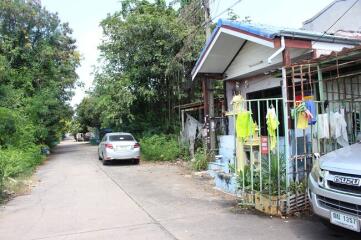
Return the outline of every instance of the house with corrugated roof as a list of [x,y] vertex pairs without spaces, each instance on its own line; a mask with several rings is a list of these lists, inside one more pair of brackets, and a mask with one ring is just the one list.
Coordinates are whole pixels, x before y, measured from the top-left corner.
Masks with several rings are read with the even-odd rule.
[[[349,139],[321,138],[320,126],[328,126],[330,119],[322,121],[316,118],[320,115],[332,111],[342,112],[344,118],[350,114],[356,114],[350,106],[346,107],[343,102],[342,91],[353,87],[353,81],[338,82],[336,87],[332,84],[323,84],[322,78],[331,79],[340,77],[339,68],[344,60],[335,60],[329,67],[326,63],[314,64],[294,65],[295,63],[319,59],[323,56],[351,49],[361,44],[361,40],[352,36],[344,36],[303,29],[283,28],[260,24],[252,24],[220,19],[211,36],[207,41],[192,71],[192,80],[202,82],[205,135],[208,151],[215,155],[215,160],[209,164],[210,173],[215,179],[216,185],[224,191],[241,194],[243,202],[271,214],[282,214],[295,209],[293,203],[299,206],[307,206],[307,194],[305,194],[305,179],[312,166],[314,154],[329,152],[349,143]],[[214,111],[212,94],[214,81],[222,81],[224,94],[222,111]],[[336,99],[325,99],[325,90],[326,96],[341,95]],[[348,127],[353,128],[352,117],[348,117]],[[226,121],[226,128],[218,129]],[[359,60],[350,60],[348,54],[347,63]],[[327,71],[328,77],[324,76]]]
[[[339,51],[345,48],[350,48],[360,44],[361,40],[349,37],[339,36],[299,29],[281,28],[265,25],[243,23],[220,19],[216,27],[204,47],[192,71],[192,79],[206,82],[218,80],[225,82],[225,110],[231,109],[232,96],[238,93],[245,99],[270,98],[281,97],[286,98],[287,94],[285,74],[281,69],[297,61],[315,58],[335,51]],[[228,117],[228,132],[234,132],[232,116]],[[208,96],[205,92],[203,96]],[[204,102],[209,102],[207,98]]]

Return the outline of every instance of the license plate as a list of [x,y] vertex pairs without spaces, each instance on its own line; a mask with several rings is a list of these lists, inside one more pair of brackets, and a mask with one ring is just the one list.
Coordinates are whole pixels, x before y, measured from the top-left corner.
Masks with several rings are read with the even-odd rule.
[[114,149],[117,151],[127,150],[130,148],[127,146],[118,146]]
[[335,212],[331,211],[331,220],[330,218],[331,223],[357,232],[360,232],[360,226],[358,218],[354,216],[345,214],[339,212]]

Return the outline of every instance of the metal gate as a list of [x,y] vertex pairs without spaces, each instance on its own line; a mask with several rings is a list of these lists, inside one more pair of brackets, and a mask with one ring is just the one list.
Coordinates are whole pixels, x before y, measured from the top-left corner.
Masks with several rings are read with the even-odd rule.
[[[333,137],[335,124],[333,120],[333,115],[342,116],[346,124],[347,139],[344,144],[351,144],[356,141],[361,130],[360,122],[361,110],[361,101],[352,100],[334,101],[312,101],[315,108],[315,124],[310,124],[304,129],[298,129],[298,123],[299,119],[297,114],[292,116],[291,111],[304,101],[286,101],[280,98],[271,98],[267,99],[243,100],[233,106],[233,116],[236,120],[241,113],[248,112],[250,116],[249,123],[244,125],[251,128],[248,135],[244,135],[240,138],[236,126],[238,122],[234,121],[234,130],[236,151],[235,152],[235,166],[239,190],[243,204],[253,206],[257,209],[272,215],[282,215],[305,210],[309,208],[307,193],[307,179],[312,168],[315,157],[319,156],[343,147],[338,138]],[[278,123],[273,134],[267,122],[267,112],[274,111]],[[321,121],[324,116],[326,120]],[[326,128],[327,132],[321,130]]]
[[[287,102],[280,98],[269,98],[267,99],[241,100],[239,103],[233,103],[233,111],[235,135],[236,136],[235,167],[237,175],[237,180],[243,204],[252,206],[264,212],[271,214],[283,214],[287,209],[287,195],[290,184],[288,176],[290,176],[289,157],[288,132],[287,124],[284,123],[287,118]],[[240,137],[237,127],[238,120],[244,112],[250,115],[248,124],[241,123],[250,128],[249,133]],[[267,122],[270,117],[268,117],[268,112],[273,112],[274,118],[273,128],[270,128],[271,123]]]

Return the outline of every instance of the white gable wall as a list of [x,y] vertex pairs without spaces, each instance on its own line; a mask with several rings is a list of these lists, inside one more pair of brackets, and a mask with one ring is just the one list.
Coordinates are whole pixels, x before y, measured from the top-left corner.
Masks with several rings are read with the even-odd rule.
[[[268,47],[251,42],[247,42],[246,44],[240,52],[236,57],[228,69],[225,74],[226,75],[225,80],[240,78],[254,74],[267,72],[271,69],[276,69],[282,66],[283,59],[282,58],[282,53],[278,55],[273,59],[271,65],[268,61],[268,58],[278,49]],[[304,54],[310,50],[304,49],[290,49],[291,58],[295,58],[300,56]]]
[[[231,101],[235,93],[237,94],[241,94],[244,99],[247,99],[247,94],[250,93],[272,88],[279,87],[282,80],[282,78],[276,78],[269,75],[259,75],[259,76],[250,80],[243,80],[235,82],[236,81],[226,81],[226,89],[227,103],[228,111],[231,111],[232,109]],[[229,123],[228,126],[229,134],[234,134],[234,123],[233,116],[229,116],[228,119]]]
[[211,44],[200,64],[199,69],[199,73],[222,73],[223,71],[232,59],[232,57],[238,50],[244,41],[243,39],[224,33],[220,30]]
[[[226,79],[230,79],[238,77],[245,74],[265,68],[271,65],[266,60],[278,49],[268,47],[251,42],[247,42],[246,44],[230,66],[226,72]],[[273,63],[280,63],[282,60],[282,55],[280,54],[273,59]]]

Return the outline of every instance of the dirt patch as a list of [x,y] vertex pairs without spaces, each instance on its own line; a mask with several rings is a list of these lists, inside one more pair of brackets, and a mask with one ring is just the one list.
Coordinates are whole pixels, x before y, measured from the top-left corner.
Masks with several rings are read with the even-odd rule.
[[229,208],[232,213],[238,214],[242,214],[246,215],[249,214],[269,218],[280,218],[286,221],[290,218],[291,219],[308,219],[313,216],[312,211],[309,210],[297,212],[293,214],[286,217],[284,216],[279,217],[271,216],[257,210],[252,206],[248,206],[241,204],[241,199],[238,197],[215,188],[214,179],[209,175],[207,171],[195,172],[192,168],[192,163],[189,161],[178,160],[173,162],[144,162],[142,163],[157,166],[161,165],[164,166],[176,166],[179,170],[180,174],[186,178],[190,178],[203,190],[210,193],[214,196],[219,199],[219,204],[226,208]]
[[233,212],[237,212],[236,209],[239,209],[238,202],[239,202],[239,198],[231,194],[223,192],[215,187],[214,180],[208,173],[207,171],[195,172],[192,168],[192,162],[188,161],[184,161],[179,159],[179,160],[171,162],[161,161],[163,162],[153,162],[143,161],[141,164],[148,166],[165,166],[176,167],[178,174],[186,178],[191,179],[197,185],[200,190],[207,192],[215,197],[213,198],[219,200],[212,200],[219,202],[219,204],[225,208],[229,208]]
[[5,189],[1,195],[0,196],[0,204],[5,204],[15,197],[30,194],[32,188],[36,186],[36,185],[39,181],[36,176],[35,174],[26,174],[13,179],[14,178],[9,178],[5,183]]

